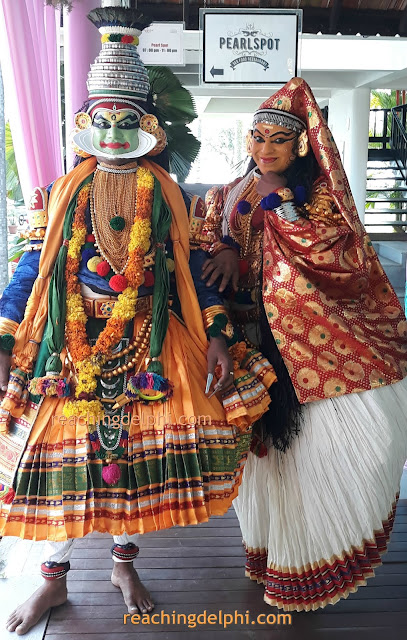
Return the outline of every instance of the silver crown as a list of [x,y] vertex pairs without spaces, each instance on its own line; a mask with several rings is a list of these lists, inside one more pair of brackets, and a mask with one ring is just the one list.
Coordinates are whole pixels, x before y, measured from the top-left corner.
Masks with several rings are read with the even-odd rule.
[[[87,86],[90,98],[104,96],[107,90],[109,97],[116,94],[131,96],[137,100],[146,101],[150,88],[147,70],[142,62],[135,46],[130,44],[115,42],[102,43],[102,49],[92,65],[88,74]],[[114,33],[117,29],[110,28]]]

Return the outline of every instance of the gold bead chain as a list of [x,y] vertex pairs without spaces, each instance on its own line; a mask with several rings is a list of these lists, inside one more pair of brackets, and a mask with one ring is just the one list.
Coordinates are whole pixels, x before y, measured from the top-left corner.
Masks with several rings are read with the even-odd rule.
[[[128,260],[128,247],[130,239],[130,234],[135,215],[137,183],[137,173],[120,174],[110,173],[96,169],[92,183],[90,194],[90,208],[92,225],[97,247],[103,257],[109,264],[116,274],[123,274],[126,268]],[[111,228],[110,221],[116,216],[121,216],[125,222],[124,230],[116,231]]]

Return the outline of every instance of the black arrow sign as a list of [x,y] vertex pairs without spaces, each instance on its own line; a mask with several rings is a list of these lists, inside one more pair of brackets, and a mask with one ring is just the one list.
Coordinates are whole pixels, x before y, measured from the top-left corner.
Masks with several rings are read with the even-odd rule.
[[215,70],[214,65],[210,71],[210,72],[213,78],[216,75],[224,75],[224,69],[216,69]]

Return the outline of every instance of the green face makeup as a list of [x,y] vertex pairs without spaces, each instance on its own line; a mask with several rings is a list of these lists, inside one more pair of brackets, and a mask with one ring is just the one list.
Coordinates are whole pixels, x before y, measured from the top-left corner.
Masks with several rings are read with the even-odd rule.
[[105,154],[116,155],[129,153],[137,149],[139,142],[139,118],[133,111],[125,110],[119,112],[111,110],[96,112],[92,124],[92,140],[94,147]]

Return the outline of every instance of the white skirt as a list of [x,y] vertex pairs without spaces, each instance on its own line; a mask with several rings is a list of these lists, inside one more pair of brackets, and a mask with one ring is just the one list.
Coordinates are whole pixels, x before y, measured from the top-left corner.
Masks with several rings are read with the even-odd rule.
[[244,470],[242,484],[234,504],[240,523],[247,556],[246,576],[265,585],[265,602],[288,611],[314,610],[336,602],[366,583],[366,578],[374,576],[374,568],[381,564],[380,555],[385,552],[393,523],[401,476],[407,455],[407,377],[401,382],[377,389],[310,403],[303,406],[304,420],[300,433],[285,454],[269,447],[267,456],[259,458],[250,452]]

